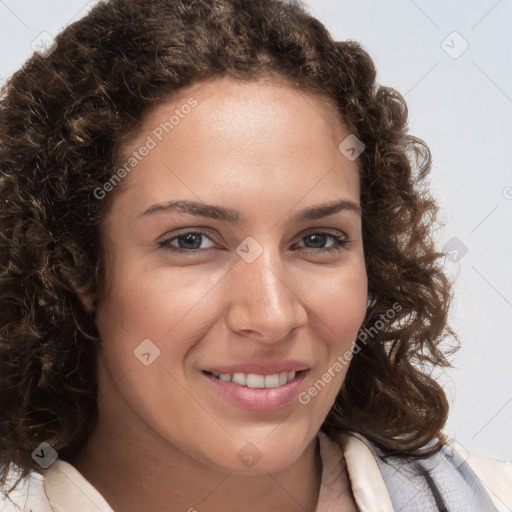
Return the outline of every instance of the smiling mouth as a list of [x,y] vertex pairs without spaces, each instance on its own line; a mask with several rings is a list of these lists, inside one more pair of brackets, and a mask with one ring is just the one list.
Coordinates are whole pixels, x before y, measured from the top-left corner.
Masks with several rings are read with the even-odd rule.
[[210,372],[203,370],[203,373],[218,380],[226,382],[230,382],[238,386],[256,389],[275,388],[285,385],[295,380],[296,378],[307,370],[293,371],[288,372],[286,371],[269,375],[264,375],[249,373],[234,373],[230,374],[226,373],[219,374]]

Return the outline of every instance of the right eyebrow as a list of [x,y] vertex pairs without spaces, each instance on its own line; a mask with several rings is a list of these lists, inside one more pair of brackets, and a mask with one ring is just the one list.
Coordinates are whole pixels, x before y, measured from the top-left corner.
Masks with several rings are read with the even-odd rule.
[[[235,209],[186,200],[173,200],[165,202],[154,204],[137,216],[139,217],[150,215],[159,212],[177,210],[190,215],[204,217],[227,222],[233,224],[242,224],[245,218]],[[356,203],[352,201],[343,199],[324,204],[315,205],[299,212],[295,213],[292,217],[293,222],[298,223],[318,219],[332,215],[342,211],[352,211],[361,216],[361,207]]]
[[137,216],[139,217],[153,214],[157,212],[165,211],[178,210],[184,213],[191,215],[204,217],[236,224],[241,224],[243,219],[238,211],[230,208],[216,206],[203,203],[185,200],[174,200],[152,205],[152,206]]

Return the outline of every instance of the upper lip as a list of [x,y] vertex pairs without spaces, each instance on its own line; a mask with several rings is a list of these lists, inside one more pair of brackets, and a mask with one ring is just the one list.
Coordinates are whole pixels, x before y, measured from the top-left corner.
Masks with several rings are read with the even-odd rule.
[[209,372],[215,374],[227,374],[242,373],[247,374],[270,375],[283,372],[299,371],[309,369],[309,367],[306,363],[295,360],[287,359],[282,361],[263,363],[254,362],[244,363],[237,363],[219,366],[214,366],[203,368],[203,371]]

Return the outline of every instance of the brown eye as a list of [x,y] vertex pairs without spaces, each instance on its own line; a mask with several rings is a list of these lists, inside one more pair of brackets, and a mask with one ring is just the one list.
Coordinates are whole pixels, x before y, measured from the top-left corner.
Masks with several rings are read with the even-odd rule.
[[201,247],[203,240],[206,239],[213,243],[208,235],[205,233],[197,231],[192,231],[174,236],[165,240],[158,242],[158,246],[167,249],[180,251],[178,252],[197,251],[207,249],[212,247]]
[[[317,249],[320,251],[335,251],[349,243],[349,240],[343,235],[336,234],[328,232],[317,232],[308,234],[301,239],[301,242],[305,242],[307,248],[312,249]],[[333,241],[329,246],[325,247],[325,244],[329,242],[329,240]]]

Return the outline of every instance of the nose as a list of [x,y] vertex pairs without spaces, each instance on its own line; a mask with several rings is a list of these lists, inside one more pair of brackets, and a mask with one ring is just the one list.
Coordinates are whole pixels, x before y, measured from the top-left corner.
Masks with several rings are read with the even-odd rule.
[[307,321],[307,313],[302,302],[302,295],[297,285],[283,270],[278,254],[272,254],[266,248],[259,257],[251,263],[239,261],[236,268],[232,270],[228,283],[230,302],[226,320],[229,328],[233,331],[245,337],[250,337],[257,341],[270,344],[285,340],[293,330],[305,325]]

